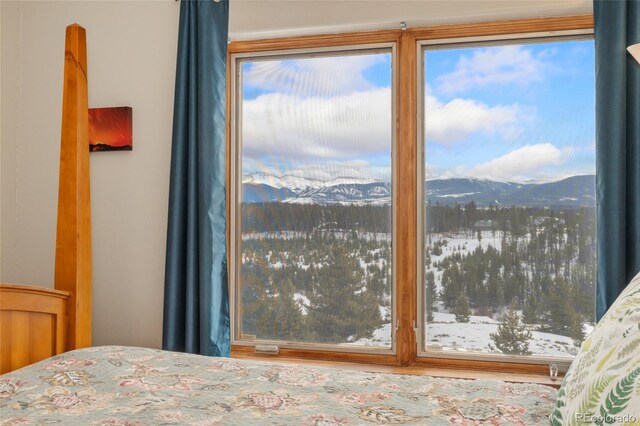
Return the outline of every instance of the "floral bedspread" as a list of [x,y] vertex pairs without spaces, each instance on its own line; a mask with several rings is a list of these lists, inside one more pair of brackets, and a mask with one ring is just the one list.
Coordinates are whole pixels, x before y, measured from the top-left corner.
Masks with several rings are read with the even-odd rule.
[[442,379],[424,376],[388,374],[210,357],[131,347],[105,346],[68,352],[0,377],[0,424],[5,425],[195,425],[398,425],[547,425],[557,392],[546,386],[485,380]]

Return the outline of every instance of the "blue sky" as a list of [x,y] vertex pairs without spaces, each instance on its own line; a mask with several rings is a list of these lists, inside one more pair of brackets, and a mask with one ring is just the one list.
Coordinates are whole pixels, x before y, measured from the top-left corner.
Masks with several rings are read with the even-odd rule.
[[[586,41],[435,50],[425,52],[425,102],[427,178],[476,177],[506,181],[551,181],[578,174],[591,174],[595,172],[594,122],[593,41]],[[345,176],[387,181],[390,175],[391,123],[391,55],[387,53],[374,54],[251,62],[243,64],[243,174],[261,171],[279,175],[290,174],[323,179]]]

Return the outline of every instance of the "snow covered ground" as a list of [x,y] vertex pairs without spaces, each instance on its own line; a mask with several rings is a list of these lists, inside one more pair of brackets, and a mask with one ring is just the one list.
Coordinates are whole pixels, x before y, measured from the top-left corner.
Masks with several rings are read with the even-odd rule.
[[[434,312],[434,322],[427,324],[427,337],[429,349],[434,350],[466,352],[499,353],[496,349],[491,349],[493,342],[489,334],[497,332],[498,321],[484,316],[471,316],[469,323],[457,323],[453,314]],[[577,350],[571,338],[532,330],[532,338],[529,342],[529,349],[534,356],[551,356],[564,357],[576,355]],[[391,342],[391,324],[385,324],[380,328],[374,331],[371,339],[360,339],[353,344],[367,346],[389,346]]]
[[[445,351],[482,352],[500,352],[496,349],[491,348],[495,346],[489,334],[496,332],[499,322],[489,317],[471,315],[469,323],[457,323],[453,314],[434,312],[434,321],[427,325],[427,337],[429,349],[441,349]],[[532,338],[529,342],[529,349],[533,355],[546,356],[573,356],[578,351],[570,337],[541,332],[531,330]]]
[[[431,254],[432,262],[436,261],[440,261],[449,256],[457,252],[464,255],[474,252],[476,248],[481,247],[485,250],[492,245],[497,251],[501,251],[501,244],[503,232],[498,230],[494,231],[480,231],[481,236],[481,240],[477,240],[477,232],[469,233],[435,233],[431,234],[431,246],[438,241],[446,241],[446,245],[442,245],[442,254],[438,256]],[[428,236],[426,241],[429,241]]]

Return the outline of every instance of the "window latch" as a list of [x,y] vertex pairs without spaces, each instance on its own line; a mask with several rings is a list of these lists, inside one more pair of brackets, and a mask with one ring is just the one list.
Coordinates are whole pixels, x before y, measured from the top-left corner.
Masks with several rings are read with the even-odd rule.
[[558,369],[559,371],[557,364],[550,364],[549,367],[550,379],[553,381],[557,380],[558,374]]

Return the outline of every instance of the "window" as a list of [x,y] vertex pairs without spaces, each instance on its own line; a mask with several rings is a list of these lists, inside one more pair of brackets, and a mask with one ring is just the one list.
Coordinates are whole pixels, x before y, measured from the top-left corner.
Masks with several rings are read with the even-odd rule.
[[268,342],[291,347],[340,347],[347,350],[388,351],[392,350],[393,292],[392,206],[393,192],[392,172],[393,130],[393,45],[383,45],[364,48],[242,55],[234,56],[236,97],[235,180],[235,263],[234,341],[238,344]]
[[230,269],[233,354],[248,354],[258,345],[278,345],[280,355],[398,365],[460,366],[499,368],[515,372],[546,372],[549,361],[565,367],[594,323],[595,241],[594,178],[594,84],[592,16],[538,19],[386,31],[231,42],[230,84]]
[[490,43],[428,44],[423,45],[424,178],[423,218],[424,256],[422,297],[425,328],[422,351],[429,356],[478,356],[484,354],[545,359],[572,357],[595,323],[595,173],[594,40],[557,38]]

